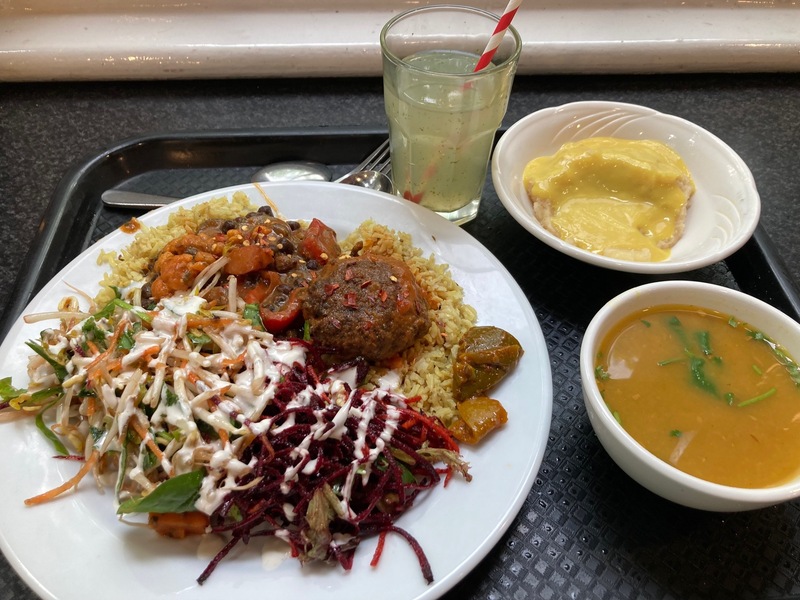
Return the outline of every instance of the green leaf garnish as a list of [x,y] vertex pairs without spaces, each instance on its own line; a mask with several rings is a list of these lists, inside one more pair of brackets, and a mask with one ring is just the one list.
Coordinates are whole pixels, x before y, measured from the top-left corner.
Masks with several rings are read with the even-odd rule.
[[677,357],[673,358],[660,361],[656,364],[659,366],[665,366],[676,363],[684,362],[686,359],[683,357]]
[[32,341],[26,341],[26,345],[51,365],[58,380],[62,382],[67,378],[68,374],[65,365],[59,362],[42,346]]
[[118,348],[124,350],[130,350],[134,347],[135,343],[132,333],[128,329],[121,334],[118,343]]
[[717,397],[718,394],[716,386],[711,380],[707,378],[705,371],[705,361],[700,358],[692,358],[690,361],[690,370],[693,383],[701,389]]
[[109,318],[115,311],[117,307],[127,311],[131,312],[143,321],[150,322],[152,318],[144,309],[135,306],[116,297],[107,304],[99,311],[92,316],[96,319]]
[[11,377],[0,379],[0,398],[5,401],[14,399],[26,392],[26,390],[13,387]]
[[252,325],[256,328],[263,331],[264,329],[263,323],[261,319],[259,308],[258,304],[246,304],[244,309],[242,313],[243,318],[251,322]]
[[707,331],[699,331],[695,333],[695,337],[697,341],[703,355],[709,356],[713,353],[710,344],[710,333]]
[[741,402],[736,406],[741,407],[748,406],[767,398],[773,395],[777,392],[777,388],[773,387],[767,391],[761,394],[747,400]]
[[786,352],[783,348],[763,333],[756,331],[748,331],[748,334],[753,340],[765,343],[771,350],[773,355],[779,363],[783,366],[793,382],[796,386],[800,387],[800,367]]
[[58,453],[65,456],[69,455],[69,452],[64,445],[56,435],[44,422],[44,413],[58,401],[56,400],[52,402],[38,413],[35,418],[35,425],[44,436],[44,437],[50,441]]
[[205,333],[199,330],[197,331],[188,331],[187,334],[188,339],[190,340],[192,344],[201,346],[206,344],[211,343],[212,339]]
[[173,512],[177,513],[188,512],[195,510],[195,503],[199,497],[201,485],[206,472],[201,469],[173,477],[163,482],[152,492],[147,496],[131,499],[121,503],[118,509],[117,514],[142,513],[166,513]]
[[91,341],[102,351],[106,349],[106,332],[101,328],[97,324],[93,317],[89,317],[82,325],[81,329],[86,339]]
[[163,389],[164,391],[164,395],[167,406],[172,406],[176,404],[180,399],[178,395],[169,387],[165,386]]

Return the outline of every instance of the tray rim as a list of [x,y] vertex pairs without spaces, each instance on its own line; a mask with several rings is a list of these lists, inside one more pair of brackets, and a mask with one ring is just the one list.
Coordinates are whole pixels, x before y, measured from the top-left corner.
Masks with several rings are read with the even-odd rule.
[[[310,146],[279,160],[296,159],[317,160],[323,150],[318,146],[320,141],[359,140],[366,152],[379,140],[388,136],[387,128],[358,126],[320,127],[167,131],[123,138],[87,156],[70,167],[55,188],[36,233],[14,282],[0,322],[0,339],[4,339],[13,323],[36,293],[59,269],[55,266],[46,267],[54,255],[62,258],[76,223],[79,228],[78,235],[84,248],[95,222],[84,218],[100,200],[102,192],[140,174],[157,170],[151,166],[145,168],[142,157],[152,162],[157,156],[174,161],[170,168],[229,168],[263,165],[266,159],[263,154],[247,153],[245,149],[267,144],[300,143]],[[743,247],[725,260],[737,284],[743,291],[766,301],[800,322],[800,289],[763,226],[759,224]],[[203,159],[198,165],[197,150],[215,146],[229,152],[213,152],[214,162]],[[104,176],[100,170],[107,166],[113,174]],[[496,139],[504,133],[507,127],[500,127]],[[190,145],[195,151],[186,152],[185,147]],[[93,179],[98,171],[100,179]]]

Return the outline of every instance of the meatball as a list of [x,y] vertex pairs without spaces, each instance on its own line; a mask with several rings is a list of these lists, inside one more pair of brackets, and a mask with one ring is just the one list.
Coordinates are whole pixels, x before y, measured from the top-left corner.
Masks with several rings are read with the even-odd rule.
[[379,361],[393,356],[412,345],[429,327],[428,304],[421,289],[407,265],[403,262],[392,258],[370,254],[343,258],[327,264],[307,289],[303,307],[303,315],[314,343],[329,348],[342,358],[346,359],[360,356],[373,361]]

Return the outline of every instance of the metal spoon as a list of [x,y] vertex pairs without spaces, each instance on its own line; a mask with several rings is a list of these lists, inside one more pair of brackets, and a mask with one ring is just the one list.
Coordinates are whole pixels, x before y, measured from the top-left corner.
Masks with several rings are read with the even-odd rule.
[[326,165],[319,163],[307,161],[295,161],[293,162],[286,162],[274,163],[266,166],[254,173],[251,179],[252,182],[265,182],[288,181],[306,180],[313,181],[331,181],[332,177],[332,172]]
[[336,182],[368,188],[392,194],[394,193],[394,186],[392,181],[384,172],[373,170],[366,170],[347,175]]
[[[258,183],[267,182],[306,180],[330,181],[332,176],[330,169],[325,165],[309,161],[293,161],[270,164],[252,174],[251,181]],[[105,205],[120,207],[150,209],[159,207],[173,202],[181,198],[141,193],[123,190],[111,189],[102,193],[101,198]],[[379,170],[367,169],[349,173],[336,180],[336,182],[359,186],[389,193],[394,193],[394,187],[390,178]],[[387,151],[388,140],[374,152],[361,167],[373,164],[380,154]]]
[[[252,175],[251,182],[269,182],[307,180],[320,181],[330,181],[332,177],[332,171],[325,165],[308,161],[274,163],[264,167]],[[110,189],[103,192],[101,196],[103,203],[109,206],[150,209],[159,207],[173,202],[181,198],[128,191],[124,190]]]

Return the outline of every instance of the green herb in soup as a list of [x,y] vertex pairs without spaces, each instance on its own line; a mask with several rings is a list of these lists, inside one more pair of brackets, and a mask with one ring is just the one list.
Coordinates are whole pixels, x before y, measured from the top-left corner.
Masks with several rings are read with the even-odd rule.
[[636,440],[656,456],[686,472],[711,482],[746,488],[774,486],[785,482],[800,470],[800,368],[788,353],[768,336],[735,318],[710,310],[689,306],[670,305],[649,308],[630,315],[614,327],[603,340],[595,364],[596,381],[607,404],[617,420]]

